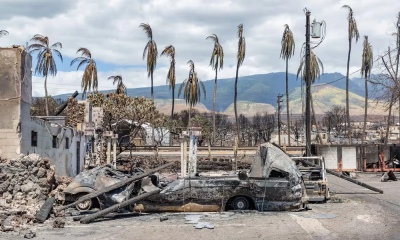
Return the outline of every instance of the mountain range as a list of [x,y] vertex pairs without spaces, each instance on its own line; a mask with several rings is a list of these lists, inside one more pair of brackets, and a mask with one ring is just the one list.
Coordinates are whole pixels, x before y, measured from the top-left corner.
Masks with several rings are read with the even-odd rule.
[[[286,86],[285,85],[286,74],[283,72],[274,72],[276,73],[260,74],[240,77],[238,81],[238,113],[253,114],[258,111],[260,112],[265,111],[273,113],[277,107],[277,97],[280,93],[284,96],[282,104],[282,111],[285,111],[286,102],[285,97]],[[345,89],[346,77],[339,73],[324,73],[312,86],[313,97],[316,102],[315,107],[316,113],[322,113],[329,110],[334,105],[338,105],[345,106]],[[226,79],[218,79],[216,107],[218,112],[229,114],[233,114],[234,77]],[[360,78],[351,78],[349,82],[350,102],[351,107],[350,111],[355,110],[354,114],[363,114],[364,98],[364,79]],[[293,114],[301,114],[303,99],[301,92],[301,80],[297,79],[296,75],[289,73],[288,77],[289,81],[289,91],[290,109]],[[161,111],[169,114],[171,101],[171,93],[167,85],[153,87],[156,104]],[[201,98],[201,103],[196,107],[201,111],[212,110],[212,103],[213,96],[214,80],[208,80],[204,82],[206,93],[206,99]],[[150,87],[132,88],[127,90],[128,96],[141,96],[150,97]],[[177,99],[175,108],[177,112],[186,108],[184,101]],[[369,83],[369,96],[373,99],[377,93],[373,89],[372,84]],[[63,94],[53,97],[65,99],[72,94]],[[177,90],[181,84],[177,83],[175,96],[177,96]],[[370,100],[370,106],[377,105]],[[374,107],[379,110],[382,106]],[[79,95],[76,99],[80,99]],[[114,91],[109,90],[104,92]]]

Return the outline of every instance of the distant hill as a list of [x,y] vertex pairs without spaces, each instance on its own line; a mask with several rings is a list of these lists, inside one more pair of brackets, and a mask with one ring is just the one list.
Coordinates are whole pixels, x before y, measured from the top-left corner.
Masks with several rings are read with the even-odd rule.
[[[277,107],[277,95],[281,94],[285,95],[285,72],[275,72],[277,73],[260,74],[240,77],[238,81],[238,99],[241,103],[243,110],[247,109],[251,112],[260,108],[272,111],[272,107]],[[316,82],[312,87],[313,91],[319,94],[315,97],[324,107],[327,111],[332,105],[339,104],[344,104],[345,94],[345,76],[339,73],[324,73]],[[217,91],[217,111],[233,114],[233,103],[234,77],[227,79],[219,79]],[[364,81],[362,78],[354,78],[349,81],[349,85],[351,100],[352,108],[359,109],[363,101],[364,91],[363,87]],[[301,110],[301,105],[297,105],[301,102],[301,80],[296,78],[295,74],[289,74],[290,101],[296,103],[296,108],[291,107],[293,113]],[[154,94],[160,109],[169,108],[171,93],[167,85],[154,87]],[[212,110],[212,105],[214,80],[204,81],[207,94],[206,100],[200,99],[203,106],[198,105],[199,110],[203,111]],[[129,96],[141,96],[150,97],[150,86],[143,88],[132,88],[127,90]],[[181,111],[178,109],[186,109],[183,99],[176,101],[176,112]],[[72,94],[64,94],[53,97],[60,98],[66,98]],[[335,88],[335,94],[329,91],[329,86]],[[374,94],[371,87],[369,93],[371,97]],[[179,83],[175,89],[179,89]],[[80,99],[80,95],[76,98]],[[104,92],[114,91],[109,90]],[[284,100],[283,105],[286,105]]]

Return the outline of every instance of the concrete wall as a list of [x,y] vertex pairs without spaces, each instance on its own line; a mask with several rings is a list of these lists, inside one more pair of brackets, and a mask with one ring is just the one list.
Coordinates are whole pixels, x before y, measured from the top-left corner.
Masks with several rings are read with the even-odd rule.
[[[71,128],[66,127],[56,124],[44,121],[38,118],[32,117],[29,125],[23,128],[23,131],[21,135],[21,153],[25,154],[36,153],[43,157],[47,157],[51,159],[52,163],[55,165],[56,175],[63,176],[74,176],[83,170],[84,165],[85,147],[85,138],[83,133]],[[32,131],[37,132],[37,146],[32,146]],[[56,144],[53,148],[53,136],[56,137]],[[68,149],[67,146],[67,139],[68,141]]]
[[15,156],[20,150],[20,140],[19,142],[22,122],[27,115],[29,121],[30,107],[32,101],[31,58],[29,54],[21,48],[0,48],[0,114],[0,156],[3,158],[10,158]]
[[[25,154],[36,153],[43,157],[49,157],[55,166],[56,174],[62,176],[74,176],[84,167],[85,139],[83,133],[66,127],[36,118],[30,116],[30,111],[32,100],[32,61],[30,56],[22,47],[16,48],[0,48],[0,154],[0,158],[14,158],[21,154]],[[32,131],[37,132],[37,146],[32,146]],[[55,149],[53,146],[53,136],[56,136],[57,143]],[[66,148],[66,139],[69,138],[69,148]]]

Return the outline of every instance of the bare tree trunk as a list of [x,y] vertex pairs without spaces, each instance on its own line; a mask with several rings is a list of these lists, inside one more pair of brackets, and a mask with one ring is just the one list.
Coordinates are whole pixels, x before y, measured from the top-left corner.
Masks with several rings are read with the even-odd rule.
[[213,124],[212,141],[213,145],[215,142],[215,135],[216,127],[215,123],[216,107],[216,100],[217,84],[217,74],[218,69],[216,66],[215,73],[215,79],[214,88],[213,105]]
[[175,87],[172,87],[172,104],[171,115],[171,119],[173,119],[174,109],[174,102],[175,96],[174,98],[175,94]]
[[367,116],[368,100],[368,83],[367,85],[368,81],[367,76],[365,76],[365,104],[364,108],[365,107],[364,118],[363,129],[362,138],[362,142],[363,144],[366,140],[366,128]]
[[48,99],[47,83],[47,74],[46,74],[44,83],[45,93],[45,98],[46,112],[46,116],[49,116],[49,112]]
[[[239,61],[238,61],[236,70],[236,74],[234,90],[234,108],[235,116],[236,126],[236,130],[238,138],[240,138],[239,124],[238,120],[237,107],[237,89],[238,79],[239,65]],[[239,141],[237,142],[240,142],[240,139],[238,139]]]
[[385,137],[384,144],[387,145],[390,128],[390,122],[392,107],[394,99],[394,95],[392,95],[391,98],[389,105],[389,110],[387,124],[386,134]]
[[286,58],[286,104],[287,112],[287,127],[288,139],[288,143],[289,147],[291,145],[290,132],[290,127],[291,129],[290,123],[289,106],[289,97],[288,74],[288,58]]
[[311,104],[311,106],[313,118],[314,124],[315,122],[316,130],[316,137],[317,143],[318,141],[321,145],[322,144],[322,140],[320,138],[320,134],[317,121],[316,122],[316,118],[315,111],[313,102],[312,93],[310,96]]
[[349,142],[350,145],[352,143],[351,136],[351,129],[349,107],[349,69],[351,50],[351,36],[349,36],[349,47],[347,63],[346,82],[346,112],[347,126],[347,131]]

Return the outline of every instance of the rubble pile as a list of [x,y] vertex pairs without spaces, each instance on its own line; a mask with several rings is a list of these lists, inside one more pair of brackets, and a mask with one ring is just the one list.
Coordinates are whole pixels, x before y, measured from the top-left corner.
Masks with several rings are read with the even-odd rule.
[[57,185],[54,168],[48,158],[42,158],[35,154],[31,154],[27,156],[22,155],[16,159],[8,160],[4,160],[0,162],[0,231],[17,231],[27,229],[36,222],[35,216],[38,211],[48,196],[52,189],[56,189]]
[[83,123],[84,121],[84,117],[85,105],[78,102],[75,98],[69,98],[68,100],[68,104],[66,109],[67,123],[66,123],[68,127],[76,128],[77,127],[77,123]]

